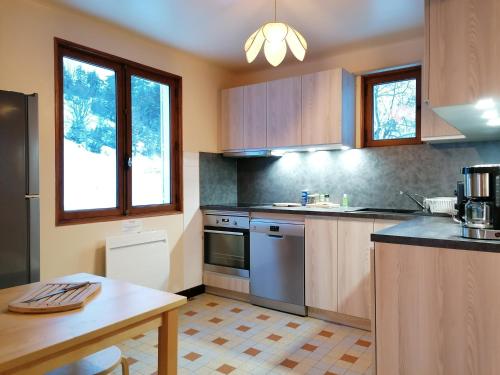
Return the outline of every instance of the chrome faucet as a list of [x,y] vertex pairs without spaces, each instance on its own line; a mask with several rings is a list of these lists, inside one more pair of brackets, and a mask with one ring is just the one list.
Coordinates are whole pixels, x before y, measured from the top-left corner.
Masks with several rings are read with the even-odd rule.
[[[419,206],[421,207],[423,211],[427,211],[427,206],[426,208],[425,201],[426,197],[423,196],[419,194],[414,193],[412,194],[408,192],[402,191],[400,191],[400,195],[404,195],[406,196]],[[422,202],[421,202],[414,197],[415,196],[422,198]]]

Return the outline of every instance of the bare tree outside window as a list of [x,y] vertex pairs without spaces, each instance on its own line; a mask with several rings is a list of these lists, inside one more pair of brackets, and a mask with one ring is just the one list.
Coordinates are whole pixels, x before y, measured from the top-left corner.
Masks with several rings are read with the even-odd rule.
[[365,146],[385,146],[420,142],[420,67],[381,73],[364,76],[365,103]]

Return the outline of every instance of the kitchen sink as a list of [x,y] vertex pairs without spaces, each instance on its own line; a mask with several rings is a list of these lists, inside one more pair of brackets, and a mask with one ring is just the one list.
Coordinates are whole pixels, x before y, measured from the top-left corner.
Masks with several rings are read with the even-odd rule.
[[410,214],[422,212],[422,210],[399,209],[384,208],[359,208],[361,209],[356,209],[349,212],[375,212],[386,213],[405,214]]

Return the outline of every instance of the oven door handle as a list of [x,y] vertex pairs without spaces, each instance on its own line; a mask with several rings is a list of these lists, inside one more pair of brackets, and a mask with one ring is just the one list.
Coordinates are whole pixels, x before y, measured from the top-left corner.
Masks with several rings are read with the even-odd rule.
[[223,231],[215,230],[204,230],[204,233],[209,233],[222,234],[227,235],[240,236],[244,236],[244,233],[238,232]]

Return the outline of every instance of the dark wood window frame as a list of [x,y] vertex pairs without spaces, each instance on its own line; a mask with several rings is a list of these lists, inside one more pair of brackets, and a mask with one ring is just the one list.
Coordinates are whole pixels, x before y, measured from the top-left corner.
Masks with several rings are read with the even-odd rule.
[[[55,77],[55,123],[56,199],[56,225],[60,225],[125,219],[128,216],[153,216],[182,213],[182,77],[153,68],[119,57],[54,37]],[[117,135],[117,207],[108,209],[98,209],[74,211],[64,211],[64,137],[63,76],[63,60],[66,56],[114,70],[116,75]],[[142,206],[132,206],[132,169],[127,166],[132,153],[131,115],[130,111],[131,105],[130,78],[132,74],[151,80],[168,85],[171,93],[170,98],[170,181],[171,203]]]
[[[421,143],[421,66],[412,67],[392,70],[366,75],[362,77],[363,101],[363,143],[364,147],[375,147],[386,146],[403,145],[420,144]],[[416,79],[416,89],[417,93],[416,104],[416,138],[407,138],[383,140],[373,140],[373,86],[379,84],[412,79]]]

